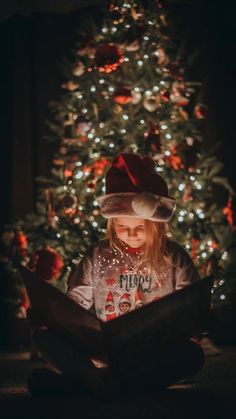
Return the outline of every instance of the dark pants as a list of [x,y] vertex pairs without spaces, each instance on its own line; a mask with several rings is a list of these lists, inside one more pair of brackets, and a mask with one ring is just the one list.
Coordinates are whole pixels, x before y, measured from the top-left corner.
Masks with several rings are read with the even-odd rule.
[[135,392],[165,387],[187,378],[191,377],[199,371],[204,363],[204,354],[201,346],[197,343],[192,341],[188,341],[180,343],[174,343],[161,349],[153,347],[148,353],[138,352],[137,348],[133,348],[133,354],[130,350],[123,348],[122,352],[114,353],[110,360],[110,366],[103,368],[97,368],[91,360],[73,344],[68,340],[58,336],[54,332],[47,330],[39,330],[34,335],[34,340],[40,351],[46,360],[61,373],[79,379],[83,385],[94,393],[105,392],[107,387],[112,388],[115,382],[122,390]]

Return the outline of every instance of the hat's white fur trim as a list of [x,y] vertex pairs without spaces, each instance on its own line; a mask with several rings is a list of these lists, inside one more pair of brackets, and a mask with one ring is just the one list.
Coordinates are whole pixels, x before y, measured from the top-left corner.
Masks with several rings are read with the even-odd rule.
[[101,214],[106,218],[111,218],[124,216],[129,217],[147,219],[153,221],[166,222],[170,220],[173,214],[175,208],[176,202],[174,198],[154,195],[149,192],[132,193],[119,193],[109,194],[96,198],[101,208]]

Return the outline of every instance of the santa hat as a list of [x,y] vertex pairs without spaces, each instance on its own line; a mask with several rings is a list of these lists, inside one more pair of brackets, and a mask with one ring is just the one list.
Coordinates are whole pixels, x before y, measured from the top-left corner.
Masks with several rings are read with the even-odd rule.
[[120,299],[119,304],[122,303],[127,302],[125,303],[129,302],[127,303],[131,304],[130,299],[130,294],[128,293],[126,293],[122,295]]
[[143,158],[140,155],[132,153],[122,153],[117,156],[112,163],[111,167],[106,174],[106,195],[96,198],[101,208],[101,213],[105,218],[122,217],[120,216],[139,218],[143,218],[149,220],[163,222],[169,221],[173,215],[176,200],[168,195],[168,188],[166,182],[156,171],[156,164],[151,158],[147,156]]

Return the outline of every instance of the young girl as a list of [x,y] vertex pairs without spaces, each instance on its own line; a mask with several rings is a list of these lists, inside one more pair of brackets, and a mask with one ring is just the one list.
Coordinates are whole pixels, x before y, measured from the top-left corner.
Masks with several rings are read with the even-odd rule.
[[[155,162],[150,158],[131,153],[122,153],[116,157],[106,175],[106,194],[97,199],[103,216],[108,219],[106,238],[96,243],[88,250],[69,278],[67,295],[86,309],[91,310],[103,321],[108,321],[182,288],[200,279],[199,275],[186,251],[169,237],[169,223],[175,208],[175,199],[169,196],[166,181],[157,173]],[[162,349],[153,347],[149,353],[140,353],[135,357],[135,347],[132,353],[124,348],[118,358],[114,356],[108,365],[106,360],[92,360],[64,339],[60,338],[47,330],[43,330],[35,336],[40,350],[56,369],[66,377],[74,378],[94,394],[106,394],[113,391],[140,391],[164,387],[194,375],[204,364],[204,355],[197,338],[193,337],[190,341],[176,342]]]

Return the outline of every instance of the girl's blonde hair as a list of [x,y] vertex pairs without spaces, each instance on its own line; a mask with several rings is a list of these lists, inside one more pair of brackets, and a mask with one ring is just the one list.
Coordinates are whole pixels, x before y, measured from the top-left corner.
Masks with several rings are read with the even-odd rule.
[[[166,264],[167,260],[165,252],[168,235],[171,231],[171,229],[167,222],[160,222],[145,220],[145,228],[146,238],[144,250],[139,264],[137,268],[140,272],[145,265],[148,273],[155,272],[157,277],[157,281],[160,287],[162,283],[161,267]],[[110,247],[124,253],[126,244],[124,242],[117,238],[115,231],[114,224],[114,218],[109,218],[107,224],[106,238],[110,241],[109,242]]]

